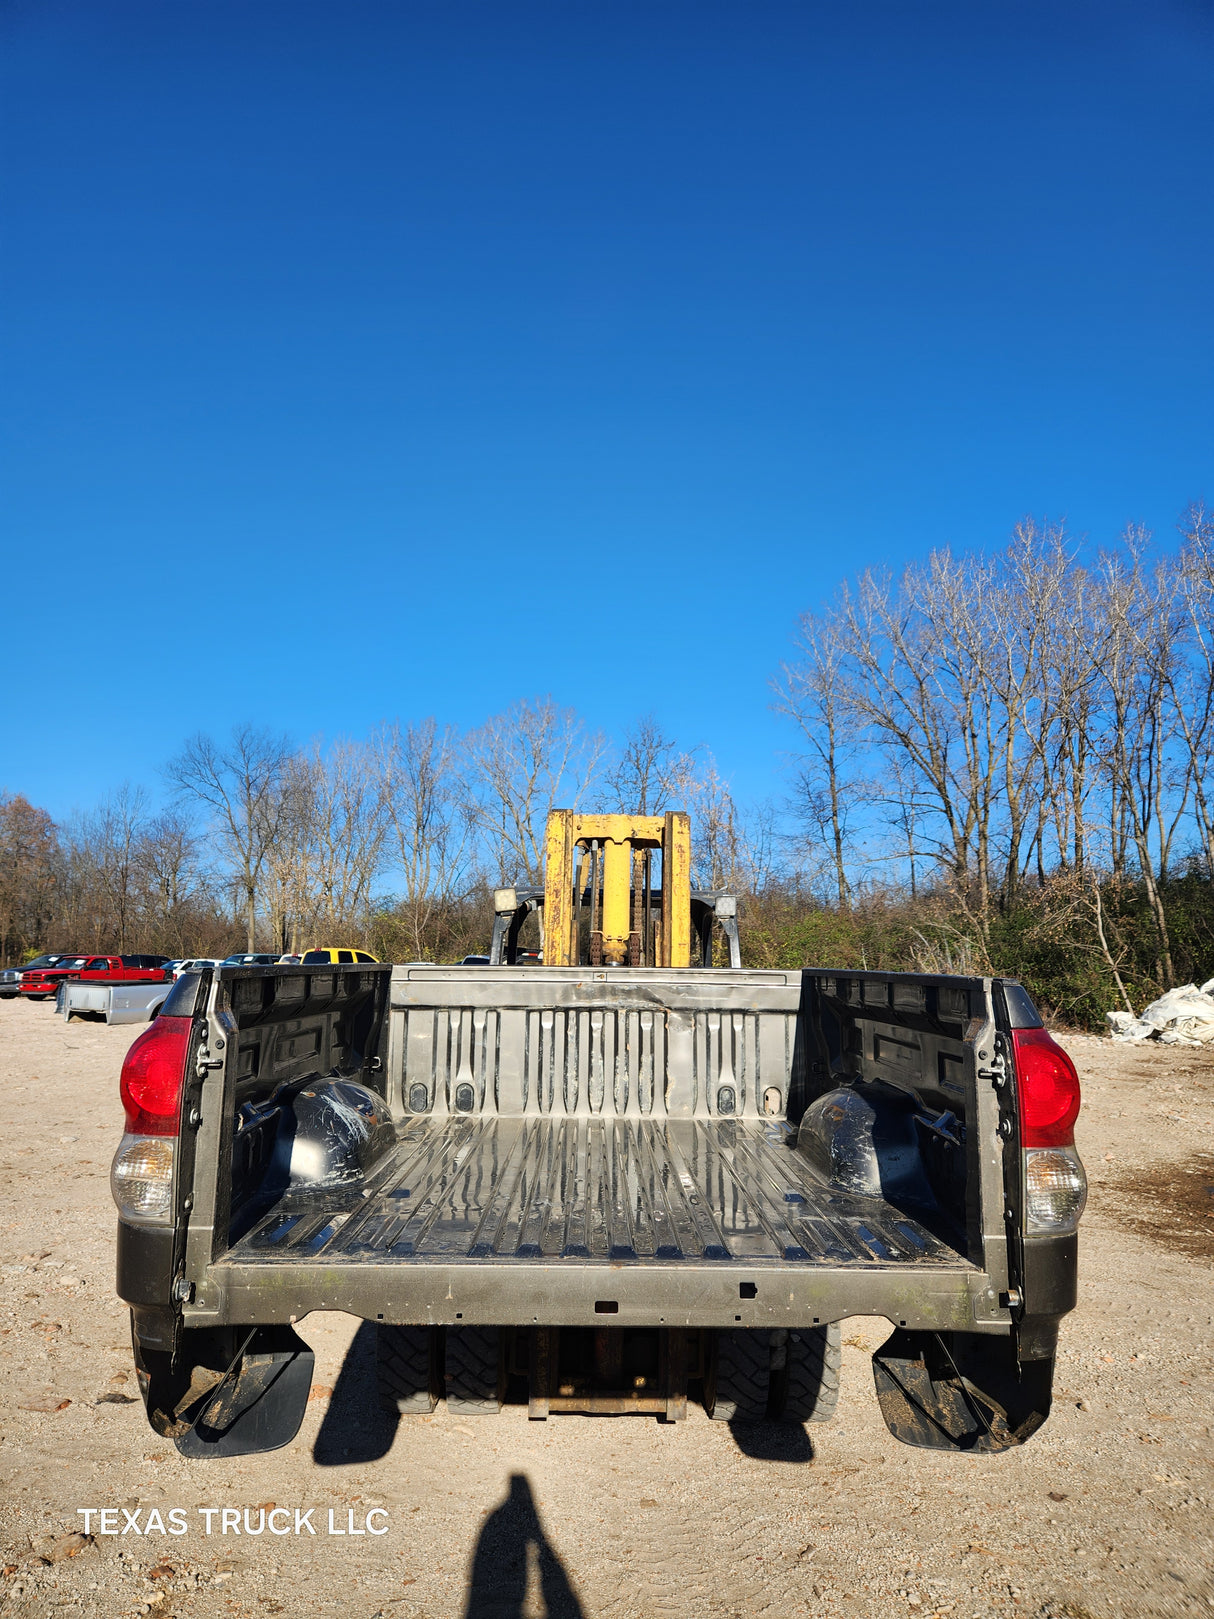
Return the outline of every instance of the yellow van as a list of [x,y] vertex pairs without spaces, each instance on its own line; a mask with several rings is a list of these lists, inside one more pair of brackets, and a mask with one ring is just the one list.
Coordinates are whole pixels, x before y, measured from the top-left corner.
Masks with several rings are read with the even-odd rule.
[[378,959],[365,951],[347,948],[335,949],[310,949],[303,954],[300,965],[350,964],[357,963],[374,963]]

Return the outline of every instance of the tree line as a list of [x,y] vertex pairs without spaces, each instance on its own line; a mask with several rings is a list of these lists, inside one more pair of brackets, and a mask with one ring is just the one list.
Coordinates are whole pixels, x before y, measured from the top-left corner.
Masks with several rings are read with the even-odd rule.
[[59,825],[19,794],[0,797],[0,957],[15,960],[49,946],[207,956],[239,950],[299,951],[315,943],[353,943],[386,958],[444,960],[485,949],[492,924],[492,887],[501,882],[542,883],[544,827],[549,810],[558,805],[659,814],[671,807],[690,807],[698,822],[697,879],[715,887],[740,879],[746,854],[741,816],[710,754],[701,749],[682,750],[647,716],[616,746],[549,697],[523,700],[463,735],[433,719],[380,724],[367,738],[294,746],[287,737],[249,723],[225,736],[194,735],[164,769],[171,807],[153,811],[147,791],[125,785],[95,809]]
[[195,735],[165,767],[169,807],[156,808],[144,789],[127,787],[61,825],[19,795],[0,797],[0,957],[58,946],[211,955],[246,947],[290,951],[315,943],[355,943],[386,959],[451,959],[486,948],[496,882],[540,882],[545,815],[555,805],[656,814],[675,806],[692,812],[697,882],[741,894],[744,959],[757,966],[823,965],[1021,975],[1055,1015],[1097,1025],[1111,1006],[1137,1004],[1177,982],[1214,974],[1214,517],[1193,507],[1175,549],[1159,551],[1139,528],[1092,555],[1057,525],[1023,521],[1001,553],[937,551],[896,574],[868,570],[799,621],[793,650],[772,681],[772,701],[798,740],[784,797],[742,808],[706,747],[684,748],[650,715],[613,740],[546,696],[520,701],[464,734],[433,719],[384,722],[366,737],[303,745],[249,723],[223,738]]
[[1115,545],[1088,559],[1061,526],[1023,521],[998,555],[935,553],[896,576],[869,570],[841,589],[833,603],[800,619],[795,652],[775,681],[777,704],[800,731],[797,806],[820,886],[828,886],[838,913],[863,912],[877,896],[907,924],[904,953],[926,966],[1025,973],[1051,985],[1056,1004],[1091,1021],[1099,1007],[1139,1000],[1188,977],[1214,974],[1214,928],[1210,900],[1214,846],[1214,517],[1198,506],[1184,517],[1179,548],[1157,554],[1146,532],[1131,527]]

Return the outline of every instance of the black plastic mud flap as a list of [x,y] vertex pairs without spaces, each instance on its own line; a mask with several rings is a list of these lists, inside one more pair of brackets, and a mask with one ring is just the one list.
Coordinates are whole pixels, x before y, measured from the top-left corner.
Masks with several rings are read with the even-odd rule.
[[1018,1361],[1014,1340],[976,1334],[919,1332],[898,1329],[872,1357],[878,1402],[889,1432],[903,1443],[922,1448],[994,1454],[1022,1444],[1044,1423],[1050,1410],[1054,1363],[1052,1359]]
[[265,1326],[222,1331],[184,1331],[177,1356],[143,1350],[136,1340],[137,1368],[149,1422],[156,1431],[173,1440],[180,1453],[190,1458],[233,1457],[275,1450],[288,1444],[298,1433],[306,1408],[315,1359],[308,1345],[288,1326]]

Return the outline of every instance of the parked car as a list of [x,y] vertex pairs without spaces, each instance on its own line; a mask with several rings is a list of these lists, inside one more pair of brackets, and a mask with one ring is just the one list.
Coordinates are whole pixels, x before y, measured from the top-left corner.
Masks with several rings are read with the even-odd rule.
[[461,961],[460,965],[490,965],[490,957],[487,955],[481,955],[474,954],[466,955]]
[[52,998],[63,981],[108,982],[122,982],[127,983],[165,981],[169,959],[159,955],[129,954],[112,956],[84,956],[64,957],[52,968],[23,971],[20,993],[31,1000]]
[[50,968],[38,968],[28,967],[22,970],[19,988],[20,995],[32,1000],[52,998],[60,982],[77,976],[90,958],[86,955],[64,955]]
[[277,964],[279,959],[277,955],[266,953],[231,954],[219,965],[230,966],[267,966]]
[[305,951],[301,964],[310,966],[335,964],[376,963],[378,959],[367,952],[350,948],[319,948]]
[[19,967],[12,967],[0,970],[0,998],[14,998],[19,996],[23,972],[51,967],[65,959],[64,953],[42,953]]
[[174,982],[183,972],[211,969],[220,965],[219,958],[186,958],[168,963]]

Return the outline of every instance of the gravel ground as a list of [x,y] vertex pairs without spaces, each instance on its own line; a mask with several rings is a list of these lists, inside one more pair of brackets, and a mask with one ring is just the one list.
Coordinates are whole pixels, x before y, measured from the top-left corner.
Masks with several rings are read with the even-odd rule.
[[[946,1457],[898,1446],[879,1420],[868,1355],[885,1335],[885,1323],[860,1317],[844,1324],[843,1395],[835,1422],[803,1432],[759,1428],[738,1437],[694,1408],[684,1424],[565,1416],[530,1424],[522,1407],[493,1418],[409,1417],[392,1424],[374,1410],[367,1330],[343,1315],[312,1315],[300,1329],[317,1352],[313,1399],[297,1442],[272,1456],[190,1465],[148,1428],[135,1389],[125,1312],[113,1293],[113,1218],[106,1173],[121,1124],[116,1075],[134,1030],[57,1019],[50,1005],[0,1001],[0,1161],[6,1174],[0,1217],[0,1537],[2,1614],[352,1615],[360,1619],[539,1619],[621,1619],[633,1615],[1034,1615],[1041,1619],[1214,1613],[1212,1417],[1214,1413],[1214,1054],[1068,1038],[1086,1090],[1078,1140],[1094,1186],[1083,1230],[1080,1309],[1064,1325],[1053,1416],[1026,1447],[997,1458]],[[223,1533],[219,1512],[208,1537],[200,1507],[251,1511],[285,1509],[289,1535]],[[78,1508],[111,1509],[121,1534],[83,1536]]]

